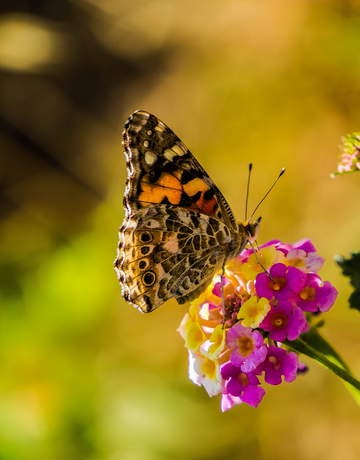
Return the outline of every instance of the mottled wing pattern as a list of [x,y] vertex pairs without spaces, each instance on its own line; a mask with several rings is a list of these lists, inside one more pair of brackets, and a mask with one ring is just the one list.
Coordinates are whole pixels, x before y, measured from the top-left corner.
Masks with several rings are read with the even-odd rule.
[[218,244],[226,233],[225,226],[219,220],[211,218],[205,218],[199,213],[189,210],[183,210],[167,205],[159,205],[139,210],[130,220],[126,228],[123,232],[118,258],[118,269],[123,288],[123,297],[144,312],[151,312],[173,296],[180,303],[193,300],[199,296],[210,283],[217,270],[219,270],[225,257],[224,248]]
[[226,200],[209,176],[191,153],[178,137],[162,122],[156,117],[145,111],[136,111],[126,123],[123,135],[123,144],[127,163],[128,175],[124,200],[124,207],[128,217],[140,209],[155,204],[168,204],[194,210],[221,219],[232,231],[237,231],[237,225],[233,214]]
[[133,114],[126,123],[123,135],[123,143],[127,162],[128,176],[124,198],[125,218],[119,233],[120,238],[117,257],[115,264],[125,299],[145,313],[152,311],[174,296],[180,304],[193,300],[205,290],[230,253],[237,251],[240,243],[235,219],[231,210],[224,197],[191,153],[174,133],[163,123],[147,112],[139,111]]

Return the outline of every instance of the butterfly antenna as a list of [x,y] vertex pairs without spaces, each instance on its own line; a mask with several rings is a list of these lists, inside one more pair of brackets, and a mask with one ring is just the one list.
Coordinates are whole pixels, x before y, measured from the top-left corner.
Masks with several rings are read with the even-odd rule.
[[252,163],[250,163],[249,166],[248,180],[247,185],[246,199],[245,208],[245,223],[247,220],[247,209],[248,205],[249,191],[250,182],[252,167]]
[[282,169],[279,175],[273,184],[265,195],[256,207],[251,216],[249,220],[250,221],[257,210],[261,204],[265,199],[273,188],[279,179],[284,173],[285,172],[285,168],[282,168]]

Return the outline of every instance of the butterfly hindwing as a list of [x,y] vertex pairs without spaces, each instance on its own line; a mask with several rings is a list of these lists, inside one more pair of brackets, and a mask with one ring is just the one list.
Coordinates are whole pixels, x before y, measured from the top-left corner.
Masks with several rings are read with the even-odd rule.
[[124,298],[146,313],[152,311],[157,308],[170,298],[174,297],[181,303],[192,300],[199,296],[206,288],[224,260],[224,248],[219,244],[225,231],[225,226],[216,219],[210,218],[203,218],[201,214],[190,210],[183,210],[166,205],[160,205],[139,210],[128,222],[128,226],[122,231],[122,238],[116,263],[122,284]]

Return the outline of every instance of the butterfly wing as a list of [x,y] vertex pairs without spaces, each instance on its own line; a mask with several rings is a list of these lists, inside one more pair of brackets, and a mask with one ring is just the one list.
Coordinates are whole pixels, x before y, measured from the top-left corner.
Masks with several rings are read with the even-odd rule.
[[232,212],[224,197],[201,166],[177,136],[163,123],[154,116],[144,111],[137,111],[127,121],[123,135],[123,141],[128,171],[128,176],[124,198],[125,218],[119,233],[118,256],[114,264],[122,287],[125,299],[144,312],[150,312],[157,308],[168,299],[174,297],[180,304],[194,299],[204,291],[229,254],[236,251],[240,244],[236,222]]
[[141,208],[161,204],[168,204],[194,210],[222,220],[232,231],[237,231],[237,224],[229,205],[219,190],[199,163],[178,137],[162,122],[156,117],[145,111],[136,111],[126,123],[123,135],[123,144],[127,163],[128,175],[124,200],[124,205],[127,216],[131,216]]
[[151,312],[173,296],[180,304],[198,297],[210,283],[214,275],[220,268],[225,258],[225,247],[219,244],[225,233],[225,225],[215,218],[205,218],[201,214],[191,210],[176,208],[170,205],[158,205],[139,210],[125,225],[120,232],[120,241],[118,257],[115,263],[123,290],[124,298],[145,313]]

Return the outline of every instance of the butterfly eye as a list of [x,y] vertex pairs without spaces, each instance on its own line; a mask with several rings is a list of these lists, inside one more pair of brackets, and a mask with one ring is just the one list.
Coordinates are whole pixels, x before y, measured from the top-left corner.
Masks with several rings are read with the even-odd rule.
[[151,233],[149,232],[144,232],[140,234],[140,242],[143,243],[147,243],[151,242],[153,238]]
[[142,280],[144,284],[144,285],[148,287],[153,285],[155,283],[156,277],[154,273],[150,271],[148,271],[143,275]]

